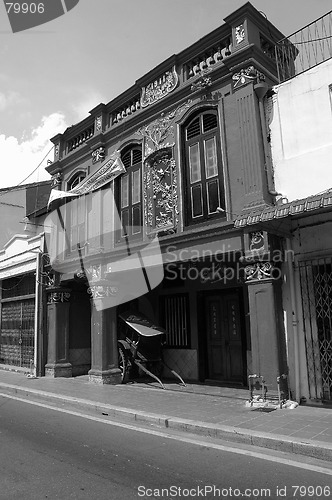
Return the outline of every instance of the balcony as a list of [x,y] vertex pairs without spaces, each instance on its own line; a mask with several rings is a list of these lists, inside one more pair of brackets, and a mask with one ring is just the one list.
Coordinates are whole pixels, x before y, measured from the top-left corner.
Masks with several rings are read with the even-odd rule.
[[211,70],[213,65],[223,61],[223,59],[231,55],[231,38],[232,37],[228,36],[222,40],[209,48],[200,53],[184,65],[184,80],[187,80],[205,70],[211,67]]
[[74,137],[67,141],[67,145],[66,152],[69,153],[74,150],[81,146],[87,140],[94,135],[94,124],[91,125]]
[[275,50],[275,54],[277,65],[279,82],[281,83],[302,73],[331,58],[332,56],[332,10],[330,12],[297,31],[288,37],[281,40],[276,44]]

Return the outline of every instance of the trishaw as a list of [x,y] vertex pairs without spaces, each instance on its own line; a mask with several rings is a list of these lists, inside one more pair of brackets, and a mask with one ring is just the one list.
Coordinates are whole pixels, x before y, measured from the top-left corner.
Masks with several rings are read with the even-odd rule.
[[160,378],[163,367],[168,368],[173,375],[180,381],[182,385],[186,385],[181,376],[167,365],[163,359],[162,350],[166,340],[166,330],[160,327],[155,325],[147,318],[140,313],[126,312],[119,315],[119,336],[118,341],[119,367],[121,371],[121,383],[127,383],[136,366],[145,373],[156,380],[164,390],[165,387]]

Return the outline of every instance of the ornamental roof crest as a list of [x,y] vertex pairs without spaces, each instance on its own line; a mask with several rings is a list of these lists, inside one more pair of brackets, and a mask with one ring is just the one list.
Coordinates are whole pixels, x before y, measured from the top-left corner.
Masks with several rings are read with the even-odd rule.
[[143,108],[148,106],[154,103],[163,98],[175,89],[178,83],[179,79],[178,75],[174,65],[173,68],[165,73],[157,79],[146,86],[142,87],[141,102],[141,107]]

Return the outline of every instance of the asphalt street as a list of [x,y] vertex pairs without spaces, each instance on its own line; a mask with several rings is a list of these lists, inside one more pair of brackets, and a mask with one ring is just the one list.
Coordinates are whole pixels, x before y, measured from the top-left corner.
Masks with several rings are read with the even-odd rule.
[[294,457],[278,452],[267,452],[266,457],[261,453],[256,454],[242,446],[228,443],[216,445],[210,439],[192,439],[166,433],[145,427],[142,431],[133,427],[110,422],[106,417],[98,419],[90,415],[80,416],[64,410],[58,411],[41,404],[33,404],[8,397],[0,397],[0,459],[1,477],[0,500],[78,499],[113,500],[125,500],[144,498],[256,498],[332,498],[332,470],[311,459],[294,462]]

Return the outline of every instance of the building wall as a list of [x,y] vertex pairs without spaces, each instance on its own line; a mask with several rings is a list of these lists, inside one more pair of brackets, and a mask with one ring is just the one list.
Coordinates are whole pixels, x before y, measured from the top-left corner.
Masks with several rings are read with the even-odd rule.
[[274,87],[275,94],[272,98],[272,112],[270,116],[270,133],[276,190],[291,201],[324,191],[332,186],[331,158],[332,154],[332,113],[331,108],[332,58],[281,84]]

